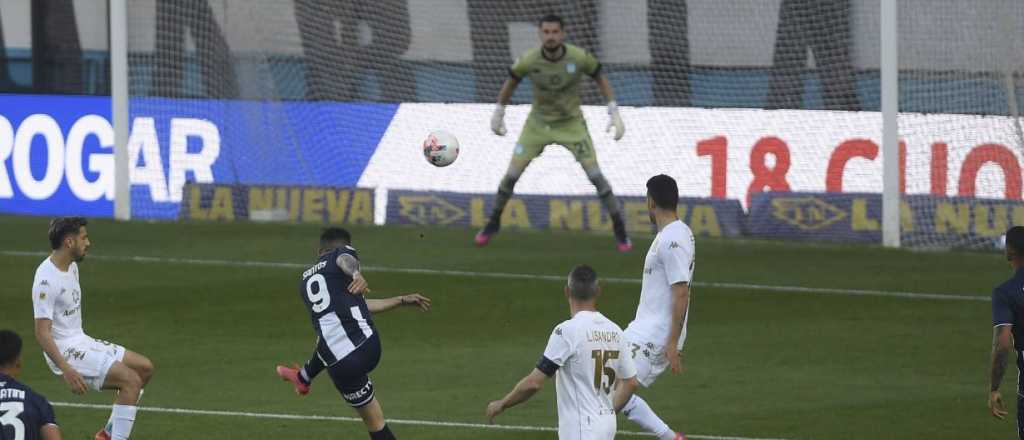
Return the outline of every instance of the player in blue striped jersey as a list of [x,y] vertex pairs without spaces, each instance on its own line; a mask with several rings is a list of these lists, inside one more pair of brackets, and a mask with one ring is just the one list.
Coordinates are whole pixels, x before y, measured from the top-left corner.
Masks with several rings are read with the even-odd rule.
[[0,330],[0,440],[61,440],[61,431],[57,425],[51,404],[42,396],[15,380],[21,369],[21,359],[22,339],[14,332],[7,330]]
[[350,233],[343,228],[326,228],[321,235],[317,262],[302,273],[299,289],[304,304],[310,313],[313,326],[318,336],[315,352],[302,368],[278,366],[277,373],[284,380],[291,382],[299,395],[306,395],[314,378],[325,369],[344,398],[361,416],[373,440],[386,440],[395,438],[386,424],[379,402],[375,399],[373,384],[367,375],[376,368],[381,356],[380,338],[372,319],[372,313],[380,313],[401,306],[417,306],[423,311],[430,310],[430,299],[416,293],[384,299],[366,299],[364,295],[370,292],[367,282],[361,273],[358,254],[353,246]]

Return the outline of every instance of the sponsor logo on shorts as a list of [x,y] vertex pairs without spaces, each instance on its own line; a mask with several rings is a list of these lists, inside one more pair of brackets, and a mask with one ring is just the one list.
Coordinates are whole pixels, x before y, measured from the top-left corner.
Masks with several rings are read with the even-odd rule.
[[361,389],[355,392],[351,393],[343,393],[343,397],[348,401],[354,403],[358,403],[369,395],[372,391],[372,382],[367,382]]
[[514,155],[518,156],[523,154],[525,150],[524,146],[520,144],[516,144],[515,148],[514,149]]
[[573,74],[577,71],[577,67],[575,63],[570,63],[566,65],[566,70],[569,74]]
[[78,350],[70,346],[64,353],[65,359],[84,360],[86,353],[85,351]]

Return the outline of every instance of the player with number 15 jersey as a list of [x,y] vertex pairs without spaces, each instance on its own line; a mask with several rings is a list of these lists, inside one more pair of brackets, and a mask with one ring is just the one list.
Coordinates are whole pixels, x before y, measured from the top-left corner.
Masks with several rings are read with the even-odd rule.
[[540,359],[532,372],[524,378],[503,399],[490,402],[486,411],[490,421],[505,410],[529,399],[549,377],[555,376],[558,420],[558,436],[560,440],[612,440],[617,432],[616,413],[632,395],[638,384],[636,368],[629,354],[626,340],[622,330],[598,311],[596,305],[600,287],[596,272],[588,265],[579,265],[571,272],[564,291],[569,304],[571,318],[556,326]]

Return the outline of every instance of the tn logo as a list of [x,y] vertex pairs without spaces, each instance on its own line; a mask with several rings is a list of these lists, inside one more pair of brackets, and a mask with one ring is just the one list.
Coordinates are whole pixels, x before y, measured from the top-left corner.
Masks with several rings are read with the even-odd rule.
[[457,206],[437,196],[432,195],[428,196],[399,196],[400,211],[400,215],[414,223],[426,225],[436,224],[439,225],[447,225],[462,219],[465,215],[465,211]]

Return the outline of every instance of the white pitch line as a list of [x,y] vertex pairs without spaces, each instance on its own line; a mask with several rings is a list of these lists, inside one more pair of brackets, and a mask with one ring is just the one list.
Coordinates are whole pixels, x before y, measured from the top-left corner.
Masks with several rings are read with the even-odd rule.
[[[138,411],[146,412],[234,417],[293,420],[305,420],[355,422],[361,423],[363,419],[352,417],[288,414],[226,411],[220,410],[205,410],[181,408],[150,407],[139,406]],[[389,424],[402,425],[480,429],[514,431],[529,431],[556,432],[558,428],[550,427],[519,425],[496,425],[472,423],[403,419],[390,419],[386,420]],[[700,440],[786,440],[788,439],[705,435],[688,435],[688,438]],[[104,410],[111,411],[111,405],[92,404],[68,402],[50,402],[54,407],[78,408]],[[654,436],[648,433],[631,431],[618,431],[618,434],[630,436]]]
[[[803,293],[848,296],[867,296],[925,300],[940,300],[989,302],[991,297],[968,294],[950,294],[858,289],[831,288],[802,286],[770,285],[746,283],[695,281],[693,286],[735,290],[749,290],[788,293]],[[114,256],[92,255],[87,258],[101,260],[146,263],[179,264],[236,267],[284,268],[292,269],[305,268],[310,264],[300,263],[257,261],[135,256]],[[364,270],[371,272],[380,272],[458,276],[478,278],[516,279],[555,281],[564,281],[566,276],[501,272],[487,272],[417,268],[407,268],[380,266],[364,266]],[[0,256],[44,257],[49,253],[34,251],[18,251],[2,250]],[[631,284],[640,284],[642,280],[634,278],[608,277],[602,278],[605,282]]]

